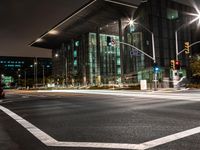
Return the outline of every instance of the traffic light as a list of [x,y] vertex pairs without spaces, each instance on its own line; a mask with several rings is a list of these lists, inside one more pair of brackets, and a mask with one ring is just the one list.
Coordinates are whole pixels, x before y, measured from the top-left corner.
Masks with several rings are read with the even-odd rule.
[[185,42],[184,45],[185,54],[189,54],[190,52],[190,46],[189,42]]
[[153,66],[153,72],[156,73],[160,72],[160,68],[158,67],[157,63],[154,63]]
[[175,60],[171,60],[170,64],[170,68],[174,70],[175,70]]
[[180,61],[177,60],[175,63],[175,70],[180,70]]
[[112,44],[111,37],[109,36],[107,36],[107,46],[111,46]]

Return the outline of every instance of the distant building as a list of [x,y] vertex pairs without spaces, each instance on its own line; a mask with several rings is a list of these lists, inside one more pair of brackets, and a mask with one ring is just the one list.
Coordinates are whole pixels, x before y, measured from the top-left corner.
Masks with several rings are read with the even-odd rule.
[[[44,77],[46,78],[52,75],[52,59],[50,58],[42,58],[22,57],[14,57],[0,56],[0,72],[2,80],[3,81],[8,81],[8,79],[13,82],[12,85],[24,86],[25,79],[26,77],[27,86],[33,86],[36,82],[37,79],[37,83],[40,84],[42,83],[43,73],[44,71]],[[37,73],[37,78],[36,76]]]
[[[53,63],[53,74],[56,79],[61,80],[59,79],[67,80],[67,84],[80,84],[85,85],[87,84],[94,85],[114,83],[136,83],[145,78],[150,84],[153,80],[153,60],[147,57],[143,54],[135,49],[123,44],[119,44],[120,42],[124,42],[140,49],[140,50],[153,57],[153,42],[152,33],[153,33],[155,48],[155,58],[159,67],[158,76],[159,81],[172,78],[172,70],[170,67],[170,60],[176,58],[175,31],[181,26],[189,22],[194,19],[194,16],[188,15],[188,13],[197,13],[192,7],[181,4],[171,0],[149,0],[140,4],[139,6],[129,3],[122,3],[121,1],[103,0],[98,0],[96,1],[92,1],[80,9],[60,23],[56,27],[44,34],[37,40],[29,44],[32,46],[52,49]],[[191,43],[197,41],[197,38],[194,36],[196,27],[195,23],[188,27],[182,28],[178,33],[178,40],[179,52],[184,48],[184,42],[188,41]],[[188,56],[183,53],[178,57],[181,62],[181,73],[186,74],[188,62]],[[137,24],[131,24],[129,20],[136,20]]]

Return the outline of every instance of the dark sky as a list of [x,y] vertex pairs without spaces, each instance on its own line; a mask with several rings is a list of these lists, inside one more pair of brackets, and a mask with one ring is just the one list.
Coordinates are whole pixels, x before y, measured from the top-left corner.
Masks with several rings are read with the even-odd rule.
[[63,19],[86,2],[88,0],[0,0],[0,16],[1,20],[0,27],[0,56],[26,56],[31,57],[35,56],[40,57],[51,57],[51,51],[49,50],[36,48],[27,46],[28,44],[39,37],[43,33],[52,27]]
[[[50,29],[56,24],[65,18],[74,11],[81,7],[82,5],[86,3],[91,0],[0,0],[0,20],[1,18],[0,27],[0,56],[14,56],[37,57],[51,57],[51,51],[49,50],[31,47],[28,46],[29,43],[36,39],[42,34]],[[121,0],[124,1],[130,1],[138,4],[141,0]],[[186,0],[187,2],[192,1],[190,0]],[[180,0],[183,1],[185,0]]]

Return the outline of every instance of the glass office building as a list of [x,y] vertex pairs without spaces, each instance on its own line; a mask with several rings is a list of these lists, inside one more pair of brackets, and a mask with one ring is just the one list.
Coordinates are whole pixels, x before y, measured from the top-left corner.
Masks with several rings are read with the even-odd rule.
[[[160,69],[158,73],[159,81],[161,81],[165,78],[171,79],[170,60],[176,58],[175,45],[175,31],[183,24],[187,23],[194,18],[186,12],[195,13],[194,9],[188,6],[169,0],[150,0],[137,6],[130,3],[123,3],[116,1],[92,1],[70,16],[55,28],[51,29],[58,31],[58,34],[53,36],[48,32],[43,35],[40,41],[37,40],[31,43],[32,46],[47,48],[52,49],[53,63],[53,74],[55,78],[64,80],[67,84],[78,85],[97,85],[117,83],[128,83],[130,84],[137,83],[141,80],[144,79],[151,83],[153,79],[153,60],[136,50],[137,48],[149,55],[153,57],[152,46],[152,33],[154,34],[155,44],[155,50],[156,60]],[[192,42],[198,40],[190,35],[194,34],[195,24],[178,31],[178,42],[179,50],[183,50],[184,42],[187,41]],[[184,73],[188,63],[188,57],[184,53],[179,56],[181,63],[182,72]],[[137,24],[128,24],[132,19],[136,20]],[[135,47],[127,46],[129,44]]]

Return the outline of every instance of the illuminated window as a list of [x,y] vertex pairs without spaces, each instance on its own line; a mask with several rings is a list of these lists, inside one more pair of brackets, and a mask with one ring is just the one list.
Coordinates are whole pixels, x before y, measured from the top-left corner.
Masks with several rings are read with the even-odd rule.
[[74,66],[77,66],[77,60],[74,60]]
[[67,49],[70,50],[70,45],[69,46],[68,44]]
[[121,68],[117,68],[117,74],[120,75],[121,73]]
[[130,33],[131,33],[135,31],[135,25],[133,24],[134,25],[130,25]]
[[80,42],[78,41],[77,42],[76,40],[75,45],[77,48],[80,44]]
[[74,55],[73,53],[74,57],[77,57],[77,52],[78,51],[74,50]]
[[179,11],[169,8],[167,10],[167,17],[169,20],[173,20],[178,18],[179,17],[178,12]]
[[120,65],[120,58],[117,58],[117,65]]

